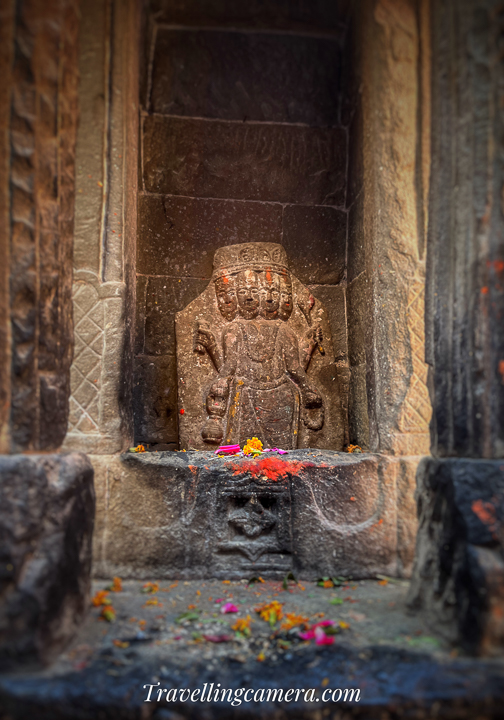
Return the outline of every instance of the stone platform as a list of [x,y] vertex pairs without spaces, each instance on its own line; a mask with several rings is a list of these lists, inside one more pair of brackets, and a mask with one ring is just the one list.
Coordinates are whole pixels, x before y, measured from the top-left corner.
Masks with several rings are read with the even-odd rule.
[[286,455],[264,454],[255,460],[244,457],[221,458],[204,451],[184,452],[127,453],[118,458],[93,456],[99,509],[95,539],[95,576],[152,577],[198,579],[211,577],[237,579],[259,574],[271,578],[282,578],[291,571],[299,578],[312,579],[327,575],[372,577],[379,573],[391,575],[408,575],[412,561],[416,523],[413,493],[417,458],[396,458],[371,454],[353,454],[307,449],[290,452]]
[[[161,582],[157,593],[142,593],[143,581],[125,581],[121,592],[110,593],[117,619],[111,624],[99,620],[100,608],[92,608],[76,639],[51,668],[36,672],[0,675],[0,718],[17,720],[182,720],[264,719],[271,720],[351,720],[500,720],[504,698],[504,665],[502,660],[468,658],[459,649],[433,637],[423,618],[406,613],[407,582],[366,580],[326,589],[313,583],[289,583],[286,591],[278,580],[254,583],[210,581]],[[281,628],[287,613],[304,616],[310,624],[323,618],[345,623],[332,646],[322,646],[299,638],[299,628]],[[272,627],[257,614],[257,608],[272,601],[280,603],[285,617]],[[242,696],[234,704],[207,699],[212,685]],[[336,689],[360,689],[359,701],[331,701]],[[238,619],[251,618],[250,637],[239,637],[232,628]],[[189,701],[181,689],[205,690],[206,700]],[[147,683],[165,691],[158,703],[158,691],[147,701]],[[239,612],[226,614],[219,611],[225,601],[234,603]],[[94,592],[110,585],[110,578],[94,584]],[[224,636],[219,643],[206,639],[217,635]],[[297,693],[301,689],[314,689],[312,694]],[[285,701],[284,696],[289,689],[294,690]]]

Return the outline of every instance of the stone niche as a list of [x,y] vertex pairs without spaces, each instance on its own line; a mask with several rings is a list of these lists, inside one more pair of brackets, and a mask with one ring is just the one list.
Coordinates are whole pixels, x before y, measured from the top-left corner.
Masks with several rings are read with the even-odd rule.
[[281,245],[272,243],[247,243],[220,248],[215,254],[213,276],[207,288],[176,317],[176,327],[180,447],[187,450],[215,449],[219,444],[245,444],[248,438],[258,437],[265,447],[342,449],[347,436],[344,398],[340,386],[327,310],[297,278],[290,274],[286,252]]
[[[135,314],[117,294],[116,313],[134,319],[132,404],[128,404],[128,364],[118,356],[98,362],[108,387],[134,417],[134,434],[122,423],[120,442],[102,450],[91,433],[97,492],[95,571],[98,575],[189,577],[248,572],[265,562],[271,575],[281,576],[289,566],[304,576],[333,573],[407,575],[411,569],[415,531],[414,476],[419,456],[428,452],[430,407],[424,359],[424,230],[416,195],[425,137],[419,138],[418,30],[415,12],[407,6],[399,17],[380,2],[376,11],[347,3],[278,3],[254,5],[212,2],[183,4],[153,0],[145,2],[139,96],[140,112],[136,260],[114,256],[112,243],[103,255],[111,269],[123,267],[136,274]],[[287,448],[289,455],[263,458],[238,475],[212,453],[221,444],[242,444],[254,435],[266,446]],[[115,421],[119,417],[93,368],[87,396]],[[272,479],[257,469],[264,458],[284,466],[285,477]],[[141,442],[149,453],[120,455],[119,451]],[[114,208],[111,243],[122,236]],[[364,451],[357,458],[342,451],[352,443]],[[315,464],[315,468],[288,469],[291,461]],[[399,55],[392,51],[391,36],[403,49]],[[428,192],[428,164],[420,171]]]

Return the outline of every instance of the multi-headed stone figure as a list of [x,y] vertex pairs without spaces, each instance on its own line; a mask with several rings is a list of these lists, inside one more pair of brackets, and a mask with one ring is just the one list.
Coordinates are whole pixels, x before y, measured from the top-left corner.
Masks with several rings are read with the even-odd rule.
[[[290,273],[285,250],[281,245],[270,243],[247,243],[220,248],[215,252],[212,282],[206,291],[177,316],[177,351],[179,370],[179,403],[181,411],[182,446],[210,448],[222,443],[243,445],[248,438],[256,436],[268,447],[294,448],[305,445],[308,431],[312,439],[324,428],[327,402],[319,380],[333,359],[325,355],[332,352],[332,341],[324,308]],[[206,387],[198,380],[210,370],[212,375]],[[183,339],[192,320],[190,345]],[[197,434],[195,416],[200,416]],[[193,366],[194,372],[188,373],[188,364]],[[305,438],[299,443],[300,432]],[[337,386],[330,387],[337,394]]]

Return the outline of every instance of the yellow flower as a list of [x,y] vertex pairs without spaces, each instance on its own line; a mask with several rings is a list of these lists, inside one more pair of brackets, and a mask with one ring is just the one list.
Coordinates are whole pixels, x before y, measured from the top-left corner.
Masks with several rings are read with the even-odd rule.
[[281,629],[285,630],[289,630],[297,626],[301,626],[302,625],[307,626],[309,623],[309,618],[304,616],[293,613],[286,613],[286,621],[281,624]]
[[256,612],[258,612],[261,618],[267,622],[272,626],[279,620],[283,618],[282,604],[277,601],[272,601],[271,603],[265,604],[256,608]]
[[249,454],[257,454],[262,452],[263,448],[262,442],[256,437],[251,438],[253,439],[248,439],[243,449],[244,454],[248,455]]
[[251,633],[250,625],[251,623],[251,618],[248,614],[246,618],[239,618],[232,627],[232,629],[246,637],[249,637]]

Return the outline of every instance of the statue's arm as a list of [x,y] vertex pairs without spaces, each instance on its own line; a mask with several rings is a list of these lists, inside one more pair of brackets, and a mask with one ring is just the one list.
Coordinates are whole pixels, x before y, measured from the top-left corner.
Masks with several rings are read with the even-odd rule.
[[309,329],[303,339],[301,350],[302,365],[304,370],[307,371],[309,365],[314,351],[318,346],[320,350],[323,353],[322,345],[323,337],[322,329],[320,325],[317,326]]
[[321,397],[310,386],[305,370],[299,360],[299,352],[297,338],[289,332],[286,332],[283,347],[286,370],[294,382],[300,389],[304,407],[320,407],[322,403]]
[[224,377],[231,377],[236,373],[237,363],[238,362],[239,340],[237,334],[237,330],[234,328],[227,328],[223,333],[223,348],[224,352],[223,361],[219,370],[219,374]]
[[205,351],[206,351],[210,357],[217,371],[219,374],[223,363],[222,357],[222,353],[213,333],[206,323],[197,323],[195,328],[194,339],[194,351],[204,355]]

